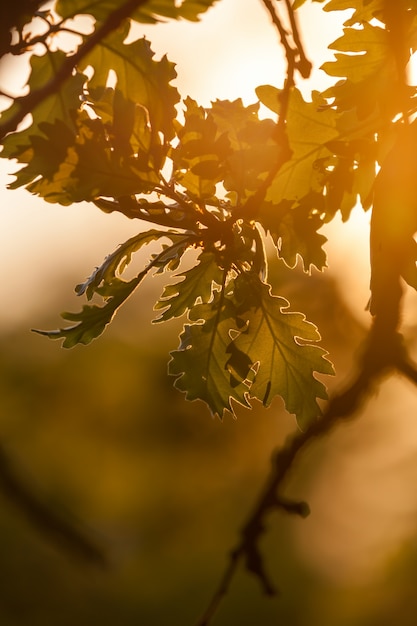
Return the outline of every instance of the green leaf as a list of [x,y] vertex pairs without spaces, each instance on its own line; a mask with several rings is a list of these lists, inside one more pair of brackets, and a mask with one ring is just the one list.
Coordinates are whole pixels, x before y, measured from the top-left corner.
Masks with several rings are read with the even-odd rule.
[[198,304],[191,310],[190,317],[194,322],[203,321],[189,325],[185,325],[180,344],[179,349],[171,353],[172,358],[169,364],[168,373],[176,377],[175,387],[185,393],[188,400],[200,399],[207,403],[212,413],[222,417],[225,410],[233,411],[232,399],[245,406],[250,407],[247,399],[248,385],[241,381],[236,381],[236,369],[228,366],[229,357],[230,333],[231,329],[236,328],[235,315],[235,310],[230,298],[223,291],[215,293],[212,302],[205,304]]
[[218,265],[215,253],[204,252],[199,256],[197,265],[179,275],[183,280],[165,287],[161,296],[153,308],[157,310],[165,309],[161,315],[153,321],[159,322],[183,315],[186,311],[194,306],[197,300],[206,303],[211,299],[213,292],[213,284],[220,286],[222,279],[222,272]]
[[328,61],[320,67],[330,76],[340,77],[344,79],[325,91],[323,95],[327,98],[334,98],[339,111],[357,110],[358,118],[362,120],[371,115],[386,115],[388,119],[392,119],[403,106],[401,77],[399,78],[395,61],[395,56],[391,50],[387,30],[363,21],[361,28],[346,28],[343,35],[328,47],[343,52],[335,54],[335,61]]
[[77,123],[78,131],[75,143],[68,148],[66,158],[61,164],[54,178],[55,195],[54,200],[66,204],[83,201],[91,201],[99,196],[112,197],[117,197],[139,193],[149,193],[159,181],[159,173],[154,171],[151,164],[140,155],[122,156],[115,150],[100,119],[92,119],[85,113],[79,115]]
[[198,106],[194,99],[188,98],[184,102],[186,107],[184,124],[176,124],[179,143],[170,153],[173,163],[173,177],[180,184],[185,187],[191,196],[200,200],[208,200],[215,196],[216,190],[216,183],[222,179],[223,175],[222,164],[229,151],[229,147],[226,138],[218,133],[218,129],[212,116],[202,107]]
[[[95,71],[88,84],[91,91],[86,104],[104,117],[92,119],[85,109],[80,111],[81,95],[86,76],[78,73],[68,81],[58,93],[34,109],[34,124],[24,131],[10,134],[6,139],[2,157],[15,157],[29,165],[18,175],[14,186],[34,184],[28,190],[43,196],[46,200],[63,204],[94,200],[97,196],[116,197],[151,191],[160,180],[159,172],[163,165],[169,141],[174,135],[173,122],[176,115],[175,105],[179,97],[176,89],[169,84],[176,74],[171,63],[164,58],[156,63],[148,42],[144,39],[128,45],[123,43],[127,28],[114,33],[98,45],[84,61],[84,67],[91,63]],[[32,58],[32,71],[29,82],[31,90],[54,79],[55,73],[66,57],[62,52]],[[110,68],[117,73],[117,90],[104,89]],[[53,135],[50,126],[56,119],[67,127],[60,144],[60,135]]]
[[172,242],[172,245],[165,249],[152,261],[152,267],[158,268],[163,267],[172,261],[175,256],[182,256],[185,250],[190,244],[190,237],[180,233],[162,231],[158,230],[150,230],[139,234],[129,239],[118,247],[112,254],[108,255],[100,267],[96,268],[92,275],[83,283],[76,286],[76,291],[78,295],[86,295],[89,301],[97,291],[104,285],[112,285],[117,277],[121,275],[132,260],[132,255],[146,245],[156,240],[167,238]]
[[224,410],[234,411],[231,398],[245,406],[249,406],[248,398],[257,398],[267,407],[277,394],[283,398],[288,412],[295,413],[300,427],[304,428],[321,414],[316,398],[327,398],[325,386],[315,378],[314,373],[333,374],[332,364],[325,358],[326,352],[312,343],[320,339],[317,328],[306,320],[302,314],[285,312],[289,302],[271,294],[269,285],[263,283],[254,272],[245,272],[229,282],[220,292],[215,291],[210,302],[195,305],[189,312],[190,320],[197,323],[185,326],[179,349],[173,352],[168,372],[177,377],[175,386],[186,393],[187,400],[201,399],[206,402],[212,412],[221,416]]
[[232,340],[237,350],[248,356],[253,365],[259,364],[255,379],[250,387],[250,396],[258,398],[267,407],[275,396],[280,394],[288,411],[295,414],[300,427],[304,429],[322,413],[316,399],[327,397],[326,390],[323,384],[315,378],[314,373],[334,374],[332,365],[325,357],[326,351],[310,343],[320,341],[320,336],[316,327],[305,319],[304,315],[285,311],[290,304],[283,298],[272,295],[268,284],[262,283],[254,273],[240,275],[236,280],[236,287],[242,295],[243,301],[237,313],[247,326]]
[[62,318],[66,320],[76,322],[74,325],[56,330],[49,331],[35,330],[34,332],[44,335],[52,339],[64,338],[63,347],[67,348],[71,348],[78,344],[87,344],[102,334],[106,327],[112,320],[117,310],[131,294],[146,275],[146,270],[128,282],[122,281],[118,279],[114,279],[111,285],[113,295],[107,299],[105,305],[101,307],[94,305],[84,305],[81,312],[77,313],[65,312],[61,314]]
[[94,73],[88,84],[88,89],[102,88],[106,86],[110,70],[114,71],[117,79],[116,88],[123,94],[124,98],[145,108],[148,114],[148,121],[154,134],[162,132],[166,141],[172,139],[174,135],[173,121],[176,117],[175,105],[179,100],[179,95],[176,89],[170,83],[176,76],[174,65],[164,57],[158,62],[153,59],[154,55],[149,42],[144,38],[132,42],[128,44],[124,43],[128,33],[129,25],[125,24],[96,45],[80,64],[81,69],[92,66]]
[[316,91],[312,94],[313,102],[305,102],[297,89],[293,89],[290,95],[287,116],[287,131],[289,143],[292,153],[291,159],[284,164],[275,177],[267,193],[267,199],[278,205],[283,200],[299,201],[311,192],[322,192],[323,185],[320,176],[315,167],[315,162],[319,159],[332,155],[326,144],[338,137],[339,132],[336,126],[337,113],[328,107],[322,107],[325,103]]
[[[32,148],[31,136],[45,136],[42,127],[45,123],[52,124],[57,120],[61,122],[72,131],[75,131],[74,121],[76,112],[80,107],[82,93],[87,77],[77,71],[57,89],[56,89],[38,105],[31,110],[32,124],[24,130],[11,133],[3,139],[3,149],[0,156],[6,158],[16,158],[21,162],[28,163],[32,156],[26,151]],[[30,59],[30,73],[27,85],[31,93],[53,81],[57,71],[66,60],[68,56],[62,51],[53,52],[49,52],[41,56],[32,55]],[[20,106],[19,99],[16,99],[11,107],[1,114],[2,121],[13,115]],[[43,175],[42,170],[38,174]]]
[[[182,255],[189,244],[189,238],[180,233],[165,233],[161,231],[152,230],[129,239],[112,254],[107,257],[102,265],[94,271],[85,283],[76,286],[77,295],[86,295],[89,300],[96,294],[100,295],[106,303],[102,306],[92,305],[83,306],[82,311],[77,313],[66,312],[62,313],[62,319],[76,322],[73,326],[50,331],[34,330],[38,333],[47,336],[52,339],[64,338],[63,347],[70,348],[78,344],[87,344],[100,335],[112,320],[116,312],[146,276],[151,268],[162,269],[169,266],[175,256]],[[173,243],[165,248],[149,262],[143,271],[129,281],[120,280],[119,276],[130,262],[132,254],[137,251],[144,245],[162,237],[168,237]]]
[[243,201],[257,190],[267,174],[275,165],[279,152],[279,148],[275,139],[276,125],[273,121],[268,119],[260,120],[258,116],[259,107],[258,103],[245,107],[240,98],[232,102],[218,100],[213,103],[210,113],[216,124],[219,133],[226,136],[231,150],[225,155],[223,184],[226,190],[236,192],[239,203]]
[[[19,155],[19,162],[27,162],[27,165],[15,174],[15,181],[9,184],[8,188],[15,189],[21,186],[26,186],[28,190],[47,198],[55,192],[53,181],[60,163],[65,159],[68,148],[74,143],[74,132],[60,120],[56,120],[53,124],[46,122],[40,122],[37,129],[44,134],[34,134],[29,136],[30,147],[27,148],[26,152]],[[58,194],[62,189],[58,188]]]
[[300,204],[293,204],[287,201],[282,201],[278,206],[270,203],[264,203],[260,211],[258,218],[264,228],[269,231],[277,248],[279,257],[283,259],[288,266],[292,268],[296,266],[298,254],[302,259],[305,272],[309,272],[312,265],[321,271],[326,265],[326,254],[322,247],[327,240],[325,236],[317,232],[323,225],[323,220],[320,215],[323,198],[318,194],[307,195]]

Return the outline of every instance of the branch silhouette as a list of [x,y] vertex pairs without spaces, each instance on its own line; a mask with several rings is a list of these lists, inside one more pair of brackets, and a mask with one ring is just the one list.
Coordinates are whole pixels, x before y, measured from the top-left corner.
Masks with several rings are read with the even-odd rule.
[[358,364],[358,372],[346,388],[333,396],[330,400],[321,418],[315,422],[304,432],[297,432],[274,456],[270,473],[258,500],[243,527],[239,541],[230,554],[229,561],[221,578],[220,584],[213,595],[207,608],[195,626],[208,626],[229,589],[239,564],[243,561],[247,569],[258,578],[266,595],[276,595],[276,587],[268,576],[259,546],[259,542],[265,528],[265,517],[272,512],[280,510],[305,517],[309,512],[307,503],[295,502],[283,497],[280,493],[301,452],[318,438],[327,434],[341,421],[354,418],[384,376],[397,371],[402,374],[417,385],[417,367],[409,358],[401,335],[393,331],[389,337],[386,333],[386,325],[376,318],[363,345],[363,351]]
[[9,133],[15,130],[24,117],[28,114],[48,97],[57,91],[61,86],[71,75],[77,64],[102,40],[119,26],[124,19],[128,18],[135,9],[145,4],[148,0],[128,0],[108,16],[100,25],[94,33],[88,36],[83,43],[73,55],[69,55],[50,81],[38,89],[30,91],[26,96],[14,99],[19,103],[20,107],[13,115],[9,117],[3,122],[0,121],[0,142]]
[[71,519],[43,501],[32,485],[28,483],[22,478],[3,447],[0,445],[0,490],[7,499],[26,520],[42,535],[50,542],[55,543],[58,548],[83,561],[103,568],[108,563],[104,552],[78,523],[75,519]]
[[[266,571],[263,555],[259,546],[260,538],[265,528],[265,517],[273,511],[282,511],[303,516],[308,515],[308,504],[301,502],[293,502],[282,497],[280,493],[301,452],[316,439],[326,434],[341,421],[354,418],[383,378],[396,371],[417,385],[417,365],[412,362],[400,333],[403,293],[402,275],[409,259],[410,241],[417,227],[414,197],[417,172],[413,126],[408,124],[407,116],[403,115],[402,127],[396,144],[384,162],[375,183],[370,236],[371,248],[371,293],[370,310],[373,316],[372,326],[362,346],[362,352],[357,365],[357,373],[346,387],[331,398],[321,418],[315,422],[305,432],[297,432],[275,455],[269,475],[259,498],[242,529],[238,543],[231,551],[229,561],[207,608],[195,626],[208,626],[229,589],[239,564],[243,561],[247,569],[257,577],[265,593],[273,596],[277,590]],[[279,30],[288,61],[288,72],[293,71],[294,53],[278,19],[273,17],[274,22]],[[397,219],[398,225],[391,234],[391,220],[396,219],[392,212],[398,193],[398,183],[402,189],[402,212]],[[407,168],[397,167],[405,153],[409,158]],[[276,15],[271,2],[263,0],[272,16]],[[397,37],[392,54],[397,59],[399,55]],[[299,32],[294,30],[293,36],[295,41],[299,40]],[[410,142],[414,143],[412,149],[406,150]],[[405,48],[404,38],[400,43]],[[291,21],[293,29],[296,23]],[[292,79],[289,73],[287,81]]]

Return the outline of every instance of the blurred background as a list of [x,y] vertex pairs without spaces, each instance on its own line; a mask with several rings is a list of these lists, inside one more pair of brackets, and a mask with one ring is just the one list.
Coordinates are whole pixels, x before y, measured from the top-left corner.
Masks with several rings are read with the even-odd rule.
[[[169,350],[176,349],[182,321],[152,326],[152,305],[163,289],[160,278],[152,278],[132,297],[102,338],[87,346],[65,352],[58,344],[30,332],[30,328],[52,328],[61,323],[58,312],[82,307],[72,291],[114,248],[142,226],[119,215],[105,215],[87,204],[71,207],[51,206],[21,190],[0,191],[0,261],[2,272],[0,319],[0,441],[18,476],[44,502],[84,532],[105,551],[108,563],[103,569],[88,563],[36,528],[0,488],[0,622],[11,626],[172,625],[191,625],[204,608],[219,581],[228,554],[268,472],[272,453],[296,427],[293,417],[286,414],[279,399],[267,411],[256,405],[253,411],[237,408],[237,418],[212,419],[203,404],[186,402],[165,373]],[[324,440],[312,444],[295,469],[288,484],[288,495],[309,501],[312,513],[305,521],[278,515],[271,515],[262,545],[268,568],[280,590],[278,598],[266,598],[251,575],[240,570],[213,624],[218,625],[360,626],[414,625],[417,606],[415,587],[417,572],[417,427],[417,392],[404,380],[390,379],[377,391],[360,417],[339,427]],[[281,85],[285,68],[278,51],[276,35],[260,2],[232,0],[222,0],[197,24],[165,24],[143,29],[158,57],[166,53],[177,65],[179,91],[206,105],[215,98],[255,101],[254,86],[265,83]],[[368,216],[358,209],[346,225],[337,220],[326,227],[329,270],[308,277],[273,260],[270,275],[280,293],[318,325],[339,375],[328,383],[331,390],[341,385],[350,372],[370,319],[364,309],[368,298]],[[329,54],[325,46],[339,34],[343,17],[322,12],[319,3],[307,3],[300,17],[307,50],[317,66],[311,80],[302,85],[304,93],[323,88],[325,79],[318,68]],[[1,68],[1,81],[18,90],[20,74],[11,65]],[[416,342],[413,300],[408,305],[405,333],[410,345]],[[14,164],[0,162],[2,189],[11,179]]]

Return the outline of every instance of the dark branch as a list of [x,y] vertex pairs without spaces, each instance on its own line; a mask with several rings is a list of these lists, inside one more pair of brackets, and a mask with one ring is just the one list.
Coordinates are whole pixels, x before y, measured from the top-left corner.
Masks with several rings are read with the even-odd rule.
[[61,86],[71,75],[77,64],[102,40],[120,25],[123,20],[129,17],[136,8],[145,4],[148,0],[129,0],[109,15],[105,21],[99,26],[95,32],[87,37],[84,42],[78,49],[76,53],[67,57],[66,61],[60,67],[52,79],[39,89],[32,91],[26,96],[16,99],[20,106],[16,113],[3,123],[0,122],[0,142],[9,133],[15,130],[20,122],[37,106],[52,94],[56,92]]
[[262,1],[270,16],[273,23],[277,29],[280,36],[282,46],[283,46],[287,60],[288,65],[287,78],[287,82],[290,82],[293,86],[293,72],[288,71],[295,66],[295,59],[298,51],[292,47],[289,41],[289,37],[271,0],[262,0]]
[[406,358],[402,358],[397,364],[397,368],[398,372],[402,374],[406,377],[412,382],[417,385],[417,366]]
[[300,73],[303,78],[308,78],[311,72],[312,66],[311,62],[307,59],[301,39],[299,31],[295,14],[292,6],[290,0],[285,0],[288,14],[291,26],[293,39],[296,46],[299,58],[297,62],[296,67]]
[[78,557],[87,562],[102,567],[106,565],[106,558],[102,550],[87,536],[86,532],[75,523],[45,503],[36,495],[32,486],[26,484],[13,467],[4,449],[0,446],[0,490],[7,498],[29,522],[36,529],[51,542],[55,542],[58,547],[67,551],[73,556]]
[[376,317],[364,345],[364,350],[359,363],[358,374],[345,390],[335,395],[329,402],[323,416],[303,432],[297,432],[284,447],[278,450],[273,460],[271,472],[257,502],[242,531],[240,540],[232,552],[219,586],[213,596],[205,613],[195,626],[207,626],[222,600],[227,593],[240,561],[245,560],[247,568],[257,576],[266,594],[274,593],[274,587],[266,574],[262,556],[259,549],[259,541],[264,529],[265,516],[275,509],[306,516],[308,512],[306,503],[294,503],[283,497],[280,493],[289,474],[293,470],[297,459],[306,446],[329,432],[341,421],[355,417],[375,387],[386,374],[396,369],[402,372],[417,384],[417,369],[409,363],[400,334],[393,332],[390,337],[385,334],[386,328]]

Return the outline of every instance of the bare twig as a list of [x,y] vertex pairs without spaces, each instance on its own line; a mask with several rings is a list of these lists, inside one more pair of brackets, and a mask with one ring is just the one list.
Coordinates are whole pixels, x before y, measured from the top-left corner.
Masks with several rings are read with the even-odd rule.
[[293,83],[293,72],[289,69],[295,67],[296,56],[298,51],[292,47],[289,40],[289,36],[283,25],[279,16],[271,0],[262,0],[262,1],[279,33],[282,45],[284,49],[288,65],[287,78],[287,82],[291,82],[291,87]]
[[[231,219],[235,221],[240,218],[247,219],[253,219],[256,215],[260,205],[265,198],[268,190],[276,175],[284,163],[290,159],[292,154],[286,132],[286,123],[291,91],[294,85],[294,73],[297,68],[303,77],[307,77],[311,69],[311,64],[306,57],[292,6],[288,0],[286,2],[292,32],[288,33],[284,27],[272,0],[261,0],[269,14],[279,34],[286,58],[287,66],[286,76],[283,88],[279,96],[280,108],[276,134],[275,138],[280,148],[276,162],[256,191],[239,210],[233,212]],[[290,37],[292,37],[295,47],[291,46]]]
[[290,159],[292,153],[288,141],[286,130],[286,121],[291,90],[294,85],[294,73],[296,65],[296,58],[298,51],[292,47],[289,40],[289,36],[283,25],[281,20],[271,0],[261,0],[270,15],[272,21],[278,31],[283,48],[285,52],[287,63],[286,77],[283,88],[279,96],[280,102],[280,109],[276,132],[275,139],[280,148],[276,162],[256,191],[239,210],[234,211],[231,218],[234,222],[238,219],[253,219],[256,215],[261,204],[265,198],[268,190],[276,175],[284,163]]
[[296,67],[300,73],[303,78],[308,78],[310,75],[312,67],[311,63],[306,56],[299,32],[296,16],[292,6],[290,0],[285,0],[288,14],[291,26],[293,39],[296,47],[299,58],[297,62]]

